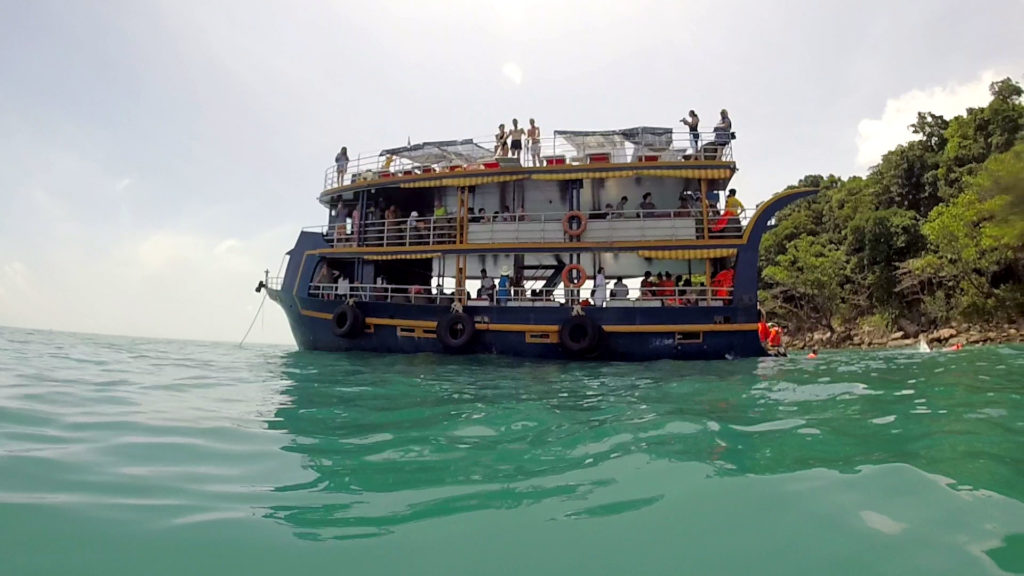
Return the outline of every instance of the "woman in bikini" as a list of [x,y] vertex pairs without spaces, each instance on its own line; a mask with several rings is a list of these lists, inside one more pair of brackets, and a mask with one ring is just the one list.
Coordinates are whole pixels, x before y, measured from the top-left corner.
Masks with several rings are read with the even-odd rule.
[[498,128],[498,132],[495,136],[495,157],[507,157],[509,152],[508,143],[508,133],[506,132],[504,124],[500,124]]

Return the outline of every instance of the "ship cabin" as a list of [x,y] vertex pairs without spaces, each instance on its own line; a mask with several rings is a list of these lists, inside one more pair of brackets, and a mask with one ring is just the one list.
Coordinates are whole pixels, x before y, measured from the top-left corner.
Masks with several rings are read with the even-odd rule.
[[[304,229],[290,255],[286,277],[268,282],[276,299],[303,318],[292,319],[293,332],[302,348],[333,349],[321,340],[352,331],[349,317],[337,314],[339,305],[359,307],[358,336],[388,329],[390,344],[373,346],[405,351],[432,350],[438,338],[448,351],[461,346],[459,336],[467,330],[465,322],[453,328],[441,320],[455,313],[471,319],[469,329],[526,333],[526,342],[558,344],[562,317],[588,316],[608,333],[655,332],[675,343],[701,343],[705,333],[755,329],[759,318],[756,297],[757,243],[771,216],[759,219],[726,194],[737,167],[733,158],[734,134],[684,132],[662,127],[638,127],[618,130],[556,132],[534,145],[526,141],[520,156],[488,140],[468,139],[416,143],[357,157],[326,169],[320,201],[329,213],[327,224]],[[311,318],[330,320],[328,334],[296,325]],[[588,340],[580,351],[591,352],[597,347]],[[494,342],[487,349],[503,353]]]

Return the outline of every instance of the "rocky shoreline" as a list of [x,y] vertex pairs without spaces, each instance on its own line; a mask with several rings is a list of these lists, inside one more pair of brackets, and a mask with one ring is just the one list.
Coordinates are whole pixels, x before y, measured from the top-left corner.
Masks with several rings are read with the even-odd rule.
[[957,344],[966,345],[975,345],[1017,343],[1024,343],[1024,321],[1012,324],[964,324],[956,323],[944,328],[933,330],[920,330],[913,326],[905,326],[903,330],[892,332],[875,328],[861,328],[853,330],[838,330],[835,334],[823,330],[793,334],[786,337],[786,347],[798,349],[821,348],[858,348],[862,349],[903,348],[916,346],[923,335],[930,347],[952,346]]

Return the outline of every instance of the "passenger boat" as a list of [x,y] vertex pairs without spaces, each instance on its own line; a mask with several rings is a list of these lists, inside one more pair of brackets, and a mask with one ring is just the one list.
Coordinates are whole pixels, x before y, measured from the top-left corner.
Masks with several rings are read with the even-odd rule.
[[[606,131],[559,131],[539,141],[539,155],[527,142],[521,158],[507,157],[493,142],[471,139],[417,143],[355,158],[342,171],[333,165],[326,170],[320,202],[329,212],[326,224],[301,230],[281,275],[260,283],[285,312],[298,347],[309,350],[420,353],[496,354],[544,358],[588,358],[617,361],[716,359],[767,355],[758,334],[758,249],[778,210],[817,191],[800,189],[781,192],[751,211],[723,212],[722,199],[737,168],[733,156],[733,138],[707,132],[696,137],[669,128],[641,127]],[[684,277],[641,289],[636,283],[647,271]],[[603,268],[604,292],[620,277],[627,288],[601,297],[597,272]]]

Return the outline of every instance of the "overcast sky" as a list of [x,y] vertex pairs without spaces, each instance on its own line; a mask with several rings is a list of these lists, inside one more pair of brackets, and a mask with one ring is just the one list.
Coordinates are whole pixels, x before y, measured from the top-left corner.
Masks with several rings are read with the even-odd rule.
[[[274,272],[302,226],[322,223],[327,215],[316,201],[324,171],[342,144],[354,155],[415,141],[487,135],[498,122],[535,117],[543,130],[620,128],[638,125],[673,126],[692,107],[709,126],[722,106],[730,110],[736,133],[737,189],[750,206],[807,173],[861,174],[892,146],[911,137],[906,128],[920,109],[951,115],[986,102],[988,81],[1024,73],[1024,1],[1004,0],[967,3],[942,0],[835,2],[543,1],[485,2],[480,0],[436,2],[88,1],[0,0],[0,325],[161,337],[239,340],[260,302],[253,290],[265,267]],[[255,341],[292,343],[282,311],[269,302],[251,337]]]

